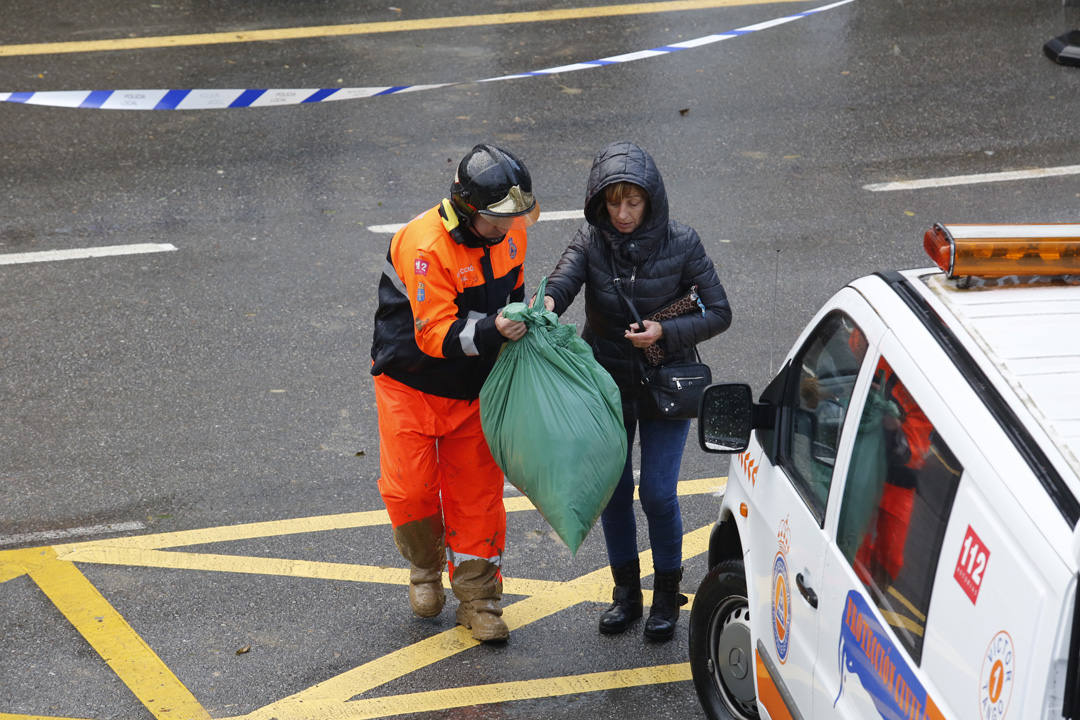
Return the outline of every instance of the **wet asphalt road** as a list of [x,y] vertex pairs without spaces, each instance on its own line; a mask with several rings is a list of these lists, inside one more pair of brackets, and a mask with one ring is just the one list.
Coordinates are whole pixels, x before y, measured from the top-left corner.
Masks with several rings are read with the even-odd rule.
[[[446,88],[329,103],[201,111],[124,112],[0,104],[0,255],[142,243],[171,243],[174,252],[0,267],[0,550],[50,544],[37,532],[135,522],[134,536],[380,509],[376,420],[367,360],[376,287],[390,236],[371,227],[404,222],[446,194],[457,160],[477,141],[491,141],[513,150],[528,163],[544,211],[580,210],[591,154],[612,139],[633,139],[653,153],[666,180],[672,216],[697,228],[719,268],[736,314],[731,331],[701,348],[717,380],[744,380],[761,389],[815,307],[848,279],[877,270],[927,265],[920,237],[933,222],[1080,221],[1080,178],[1072,176],[872,193],[867,184],[1079,164],[1080,69],[1055,65],[1042,54],[1043,42],[1080,25],[1080,8],[1045,0],[861,1],[707,46],[611,66],[493,83],[469,82],[643,50],[792,15],[820,4],[790,2],[575,19],[195,46],[34,54],[4,53],[14,45],[365,23],[571,8],[568,2],[399,2],[396,8],[341,2],[6,2],[0,11],[0,92],[132,88],[327,88],[456,83]],[[401,586],[89,563],[78,567],[214,718],[244,715],[452,627],[452,612],[427,623],[410,618]],[[0,712],[90,718],[153,717],[26,576],[0,578]],[[507,647],[475,649],[403,672],[364,698],[686,662],[686,622],[671,644],[646,647],[638,634],[600,639],[594,630],[599,604],[580,604],[516,630]],[[701,717],[691,684],[684,681],[493,704],[480,702],[430,715],[461,718]],[[200,552],[401,568],[386,526],[221,541],[197,547]],[[573,558],[534,512],[511,513],[505,568],[508,576],[564,582],[604,567],[603,541],[597,530]],[[530,235],[527,287],[552,268],[578,220],[541,221]],[[682,469],[683,480],[724,476],[727,461],[701,452],[691,436]],[[705,494],[682,498],[687,532],[709,523],[717,503]],[[701,555],[686,561],[690,592],[706,570]]]

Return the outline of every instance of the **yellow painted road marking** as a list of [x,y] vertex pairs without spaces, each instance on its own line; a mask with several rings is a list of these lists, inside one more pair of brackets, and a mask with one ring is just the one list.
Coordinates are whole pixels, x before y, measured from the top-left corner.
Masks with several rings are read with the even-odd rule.
[[111,565],[267,575],[327,580],[407,585],[409,573],[408,569],[266,557],[161,551],[136,548],[104,548],[87,547],[57,554],[61,559],[74,562]]
[[[63,544],[51,547],[0,551],[0,583],[27,573],[156,718],[191,718],[209,720],[209,716],[193,696],[75,566],[74,562],[270,575],[404,585],[409,581],[405,569],[274,558],[168,551],[159,548],[390,524],[385,511],[371,511]],[[310,716],[315,710],[332,717],[378,717],[371,713],[398,714],[413,701],[440,707],[457,707],[469,697],[469,704],[550,696],[563,687],[602,689],[681,680],[687,670],[666,666],[537,681],[550,692],[526,689],[513,682],[475,688],[455,688],[418,694],[413,700],[388,697],[349,702],[351,698],[418,669],[478,645],[465,628],[457,627],[399,650],[259,710],[246,717],[293,719]],[[612,582],[605,567],[567,582],[506,578],[504,593],[528,597],[504,607],[504,618],[513,630],[580,603],[607,603]],[[726,477],[683,481],[677,488],[680,496],[723,492]],[[691,558],[707,551],[711,524],[684,535],[684,557]],[[507,510],[513,512],[535,509],[525,496],[505,498]],[[0,715],[0,720],[65,720],[42,716]],[[650,550],[639,554],[643,575],[652,573]],[[651,602],[650,592],[645,589],[645,602]]]
[[692,679],[689,663],[673,664],[569,676],[497,683],[469,687],[453,688],[354,701],[333,716],[335,720],[367,720],[404,714],[436,711],[502,702],[545,698],[632,687],[687,681]]
[[[0,585],[10,580],[25,574],[25,569],[20,565],[13,563],[5,562],[5,553],[0,553]],[[4,720],[1,715],[0,720]]]
[[[370,511],[252,523],[182,531],[59,544],[52,546],[60,554],[86,547],[104,548],[117,547],[153,549],[182,547],[203,544],[270,537],[276,537],[292,534],[338,530],[389,524],[389,519],[385,510]],[[683,496],[721,492],[726,486],[727,477],[715,477],[678,482],[678,495]],[[536,509],[525,496],[505,497],[504,502],[507,512],[531,511]]]
[[187,689],[124,619],[72,563],[58,560],[52,549],[35,549],[22,552],[21,559],[28,574],[54,605],[81,634],[146,708],[158,719],[210,720],[210,716]]
[[169,547],[176,547],[314,532],[318,532],[390,524],[386,510],[370,511],[252,523],[155,534],[84,541],[54,545],[55,549],[60,553],[85,546],[108,547],[124,547],[154,549]]
[[[359,666],[310,688],[270,704],[242,717],[246,720],[301,720],[314,717],[339,717],[343,702],[416,670],[480,645],[464,627],[457,626]],[[505,606],[503,617],[511,631],[583,602],[578,590],[600,583],[610,592],[609,568],[604,567],[564,583],[552,593],[534,596]],[[686,534],[683,541],[684,559],[706,552],[712,528],[710,524]],[[640,553],[642,568],[651,567],[651,551]]]
[[[137,548],[85,547],[60,554],[62,560],[73,562],[134,567],[142,567],[265,575],[285,577],[398,585],[405,586],[409,581],[409,569],[267,557],[159,551]],[[507,595],[532,595],[551,592],[565,584],[560,581],[550,581],[507,578],[503,588]],[[444,586],[449,587],[448,575],[443,573]],[[604,596],[597,596],[596,602],[604,601]]]
[[[409,581],[409,570],[400,568],[253,556],[225,555],[126,548],[86,546],[57,555],[63,561],[131,567],[148,567],[168,569],[220,572],[397,585],[406,586]],[[522,578],[507,577],[504,581],[504,594],[529,596],[555,592],[565,585],[565,581],[550,581]],[[589,585],[579,587],[579,602],[610,603],[610,585],[604,581]],[[443,573],[443,587],[450,588],[448,575]],[[646,605],[651,599],[651,591],[644,589]],[[647,567],[642,567],[646,576],[652,571]]]
[[86,41],[0,45],[0,57],[145,49],[288,40],[455,28],[556,21],[697,10],[749,5],[772,4],[783,2],[803,2],[807,0],[670,0],[665,2],[639,3],[525,12],[492,14],[350,24],[180,35]]

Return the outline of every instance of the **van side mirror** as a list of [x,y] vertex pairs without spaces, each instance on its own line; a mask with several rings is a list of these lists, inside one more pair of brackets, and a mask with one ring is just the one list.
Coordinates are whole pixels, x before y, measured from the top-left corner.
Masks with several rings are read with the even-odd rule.
[[741,453],[748,447],[754,419],[754,405],[750,386],[746,384],[718,384],[707,387],[702,396],[699,412],[699,445],[706,453]]

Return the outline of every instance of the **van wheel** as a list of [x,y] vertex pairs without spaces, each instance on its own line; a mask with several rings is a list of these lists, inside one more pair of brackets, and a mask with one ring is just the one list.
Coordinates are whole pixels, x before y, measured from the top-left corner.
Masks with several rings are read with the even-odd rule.
[[696,593],[690,616],[690,662],[695,687],[703,708],[711,720],[752,720],[758,718],[754,673],[754,659],[744,567],[742,560],[730,559],[721,562],[706,575]]

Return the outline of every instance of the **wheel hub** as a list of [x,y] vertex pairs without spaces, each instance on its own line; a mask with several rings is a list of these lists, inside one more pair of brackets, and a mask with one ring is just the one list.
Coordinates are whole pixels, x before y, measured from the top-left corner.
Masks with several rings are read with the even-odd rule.
[[748,672],[749,667],[741,647],[735,647],[730,650],[728,661],[728,670],[731,676],[739,680],[745,679]]
[[714,617],[710,646],[712,650],[709,665],[721,694],[729,708],[736,717],[749,718],[757,717],[756,704],[756,694],[751,667],[751,638],[748,609],[743,599],[742,603],[721,608]]

